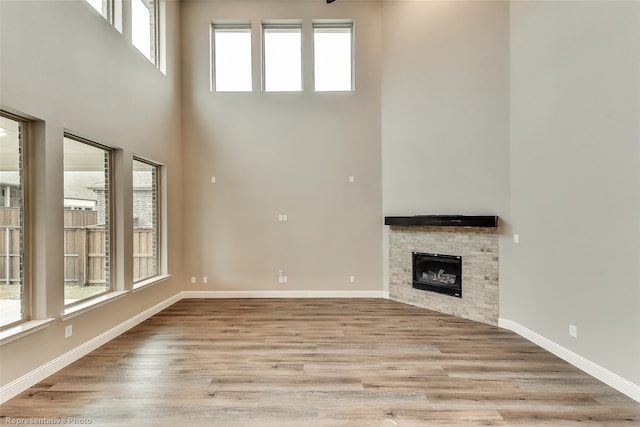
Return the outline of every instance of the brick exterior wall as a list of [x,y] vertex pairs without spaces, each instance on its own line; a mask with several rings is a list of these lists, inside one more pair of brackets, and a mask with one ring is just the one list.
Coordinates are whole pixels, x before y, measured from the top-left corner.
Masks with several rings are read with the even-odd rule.
[[153,193],[150,189],[141,190],[135,189],[133,195],[133,205],[134,227],[152,227],[154,224],[154,216],[155,214],[154,209],[155,203],[153,199]]
[[[133,207],[134,227],[148,228],[154,226],[154,207],[153,192],[149,189],[135,189],[133,193]],[[104,225],[106,220],[105,215],[106,211],[105,198],[105,194],[104,190],[96,190],[97,196],[96,208],[97,212],[97,224]]]
[[[389,236],[389,245],[390,257],[389,264],[390,282],[389,287],[390,299],[452,315],[497,326],[499,297],[498,248],[498,230],[493,228],[448,227],[401,227],[391,226]],[[454,297],[412,288],[412,255],[413,251],[446,255],[462,256],[462,298]]]
[[101,225],[106,225],[106,205],[105,190],[96,190],[97,197],[96,202],[97,220],[96,224]]

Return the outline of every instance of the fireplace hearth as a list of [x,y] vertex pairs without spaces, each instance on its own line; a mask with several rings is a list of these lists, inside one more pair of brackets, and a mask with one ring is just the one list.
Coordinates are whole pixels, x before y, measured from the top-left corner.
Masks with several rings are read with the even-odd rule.
[[413,288],[428,291],[435,292],[455,297],[462,298],[462,257],[460,256],[413,252],[412,254]]
[[[385,217],[385,222],[389,226],[389,295],[390,299],[460,317],[493,325],[498,325],[499,301],[498,218],[480,218],[457,215],[442,216],[421,215],[410,217]],[[418,269],[412,268],[412,259],[414,254],[437,255],[436,260],[441,262],[447,260],[444,254],[460,257],[460,273],[449,271],[450,265],[433,265],[418,263]],[[460,286],[459,296],[454,289],[452,285]],[[462,282],[464,282],[464,294],[462,290]],[[457,281],[452,281],[454,274]]]

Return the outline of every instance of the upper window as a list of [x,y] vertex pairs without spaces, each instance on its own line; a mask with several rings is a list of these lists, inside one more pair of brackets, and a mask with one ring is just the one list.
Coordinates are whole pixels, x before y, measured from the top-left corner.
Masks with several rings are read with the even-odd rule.
[[111,24],[120,32],[122,32],[122,0],[85,0],[89,5],[99,13]]
[[86,0],[90,5],[104,17],[108,20],[110,15],[109,12],[111,2],[108,0]]
[[111,225],[112,193],[111,188],[112,174],[111,170],[112,153],[110,149],[71,135],[65,134],[63,152],[64,184],[64,298],[66,306],[103,294],[111,290]]
[[350,22],[349,24],[314,24],[314,82],[316,91],[351,91],[353,87],[352,80],[352,40],[353,26]]
[[23,245],[24,237],[24,199],[23,158],[25,123],[13,117],[6,115],[0,115],[0,327],[8,326],[27,319],[26,289],[24,281],[24,249]]
[[159,221],[158,197],[159,193],[159,166],[145,160],[134,158],[133,163],[133,275],[134,284],[159,274],[159,259],[158,255],[159,241],[158,225]]
[[252,91],[252,72],[251,49],[251,30],[250,25],[219,25],[213,24],[213,60],[214,90],[218,92],[248,92]]
[[155,64],[156,63],[157,49],[157,0],[131,0],[132,41],[133,45],[148,59]]
[[263,27],[263,43],[264,91],[302,91],[302,34],[300,25],[269,25],[265,24]]

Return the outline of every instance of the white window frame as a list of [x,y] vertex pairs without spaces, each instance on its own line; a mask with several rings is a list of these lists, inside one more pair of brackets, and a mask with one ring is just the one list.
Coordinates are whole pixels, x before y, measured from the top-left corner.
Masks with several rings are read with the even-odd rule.
[[130,6],[129,10],[130,14],[130,27],[132,38],[131,43],[145,58],[158,67],[160,66],[160,25],[161,21],[160,17],[161,9],[159,0],[148,0],[153,6],[153,12],[151,18],[152,31],[150,31],[150,36],[153,38],[150,41],[150,50],[149,52],[151,57],[147,57],[145,53],[138,47],[134,44],[133,37],[134,28],[133,13],[134,1],[141,1],[144,6],[145,0],[129,0]]
[[[234,92],[242,93],[247,92],[252,92],[254,87],[253,76],[253,51],[252,46],[253,36],[251,22],[224,23],[216,22],[212,22],[210,30],[210,68],[211,72],[210,79],[210,91],[223,93]],[[249,33],[250,41],[250,62],[249,66],[250,82],[250,88],[247,90],[219,90],[217,82],[217,71],[218,65],[216,53],[216,31],[227,32],[236,32]]]
[[[108,278],[108,285],[104,291],[79,300],[64,304],[65,310],[65,314],[70,313],[78,309],[101,303],[116,291],[114,268],[116,244],[115,205],[115,187],[114,183],[115,175],[114,171],[115,157],[115,149],[76,135],[68,132],[64,132],[64,138],[103,150],[108,156],[107,176],[108,208],[104,211],[108,218],[108,222],[105,226],[105,230],[107,234],[108,250],[106,257],[107,266],[106,269],[106,274]],[[67,299],[63,289],[63,299]],[[67,285],[63,284],[63,288]]]
[[111,7],[112,3],[111,0],[98,0],[96,1],[100,3],[100,10],[99,10],[94,6],[92,1],[88,0],[85,0],[90,6],[104,17],[107,21],[111,22],[111,18],[112,14],[111,11]]
[[[262,88],[264,92],[291,92],[296,93],[304,91],[304,56],[303,48],[304,44],[302,26],[302,22],[294,21],[296,22],[287,22],[279,23],[263,22],[262,25],[261,37],[262,43]],[[267,55],[265,43],[266,36],[264,35],[271,30],[280,30],[284,32],[297,32],[300,36],[300,67],[299,71],[300,75],[300,89],[294,89],[282,90],[280,89],[271,89],[267,87],[267,71],[266,67]]]
[[104,19],[121,33],[122,33],[122,0],[101,0],[102,6],[102,10],[100,11],[94,8],[92,4],[90,4],[88,0],[84,0],[84,1],[90,9],[101,15]]
[[[161,185],[162,181],[162,165],[158,163],[138,156],[134,156],[132,161],[143,163],[154,168],[155,175],[153,185],[155,203],[154,204],[153,227],[155,235],[154,255],[155,269],[155,274],[136,280],[134,277],[134,288],[153,280],[163,275],[164,267],[162,253],[163,244],[162,233],[163,228],[162,211],[162,189]],[[134,185],[133,191],[136,190]]]
[[[313,31],[313,47],[314,51],[313,55],[314,89],[315,92],[349,92],[355,90],[355,34],[353,21],[349,21],[341,20],[337,21],[331,20],[316,20],[312,23]],[[316,30],[349,30],[350,36],[350,87],[347,89],[324,89],[318,90],[316,84],[316,71],[317,59],[315,50],[316,48]]]
[[[20,304],[21,318],[13,322],[0,326],[0,331],[6,331],[31,320],[31,299],[32,291],[30,283],[28,255],[29,253],[29,235],[28,186],[29,181],[27,148],[28,144],[28,127],[29,122],[23,118],[7,112],[0,110],[0,116],[19,123],[20,127],[19,144],[19,157],[20,189],[22,199],[20,217],[20,265],[21,295]],[[10,258],[5,262],[10,262]]]

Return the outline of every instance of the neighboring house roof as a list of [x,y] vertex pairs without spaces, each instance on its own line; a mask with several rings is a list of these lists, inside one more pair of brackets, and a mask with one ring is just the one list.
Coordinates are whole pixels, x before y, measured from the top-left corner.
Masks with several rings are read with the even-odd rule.
[[[87,200],[95,201],[97,199],[96,190],[104,189],[104,172],[100,171],[64,171],[64,184],[65,182],[64,196],[66,199]],[[152,188],[151,175],[147,172],[136,172],[133,173],[133,186],[135,190],[149,190]],[[20,184],[20,176],[18,171],[0,171],[0,185],[9,185],[16,186]]]
[[152,188],[152,174],[147,171],[133,171],[133,188],[137,190],[144,190]]
[[97,197],[95,190],[86,185],[89,181],[94,187],[101,182],[104,183],[104,172],[100,171],[64,171],[64,183],[65,187],[64,192],[64,197],[68,199],[91,200],[95,201]]
[[7,185],[19,186],[20,184],[20,176],[18,171],[0,171],[0,185]]
[[[152,179],[151,174],[145,171],[133,171],[133,189],[141,191],[151,190],[152,186]],[[104,179],[97,181],[87,187],[92,190],[104,190]],[[102,178],[103,176],[101,173],[100,175]]]

